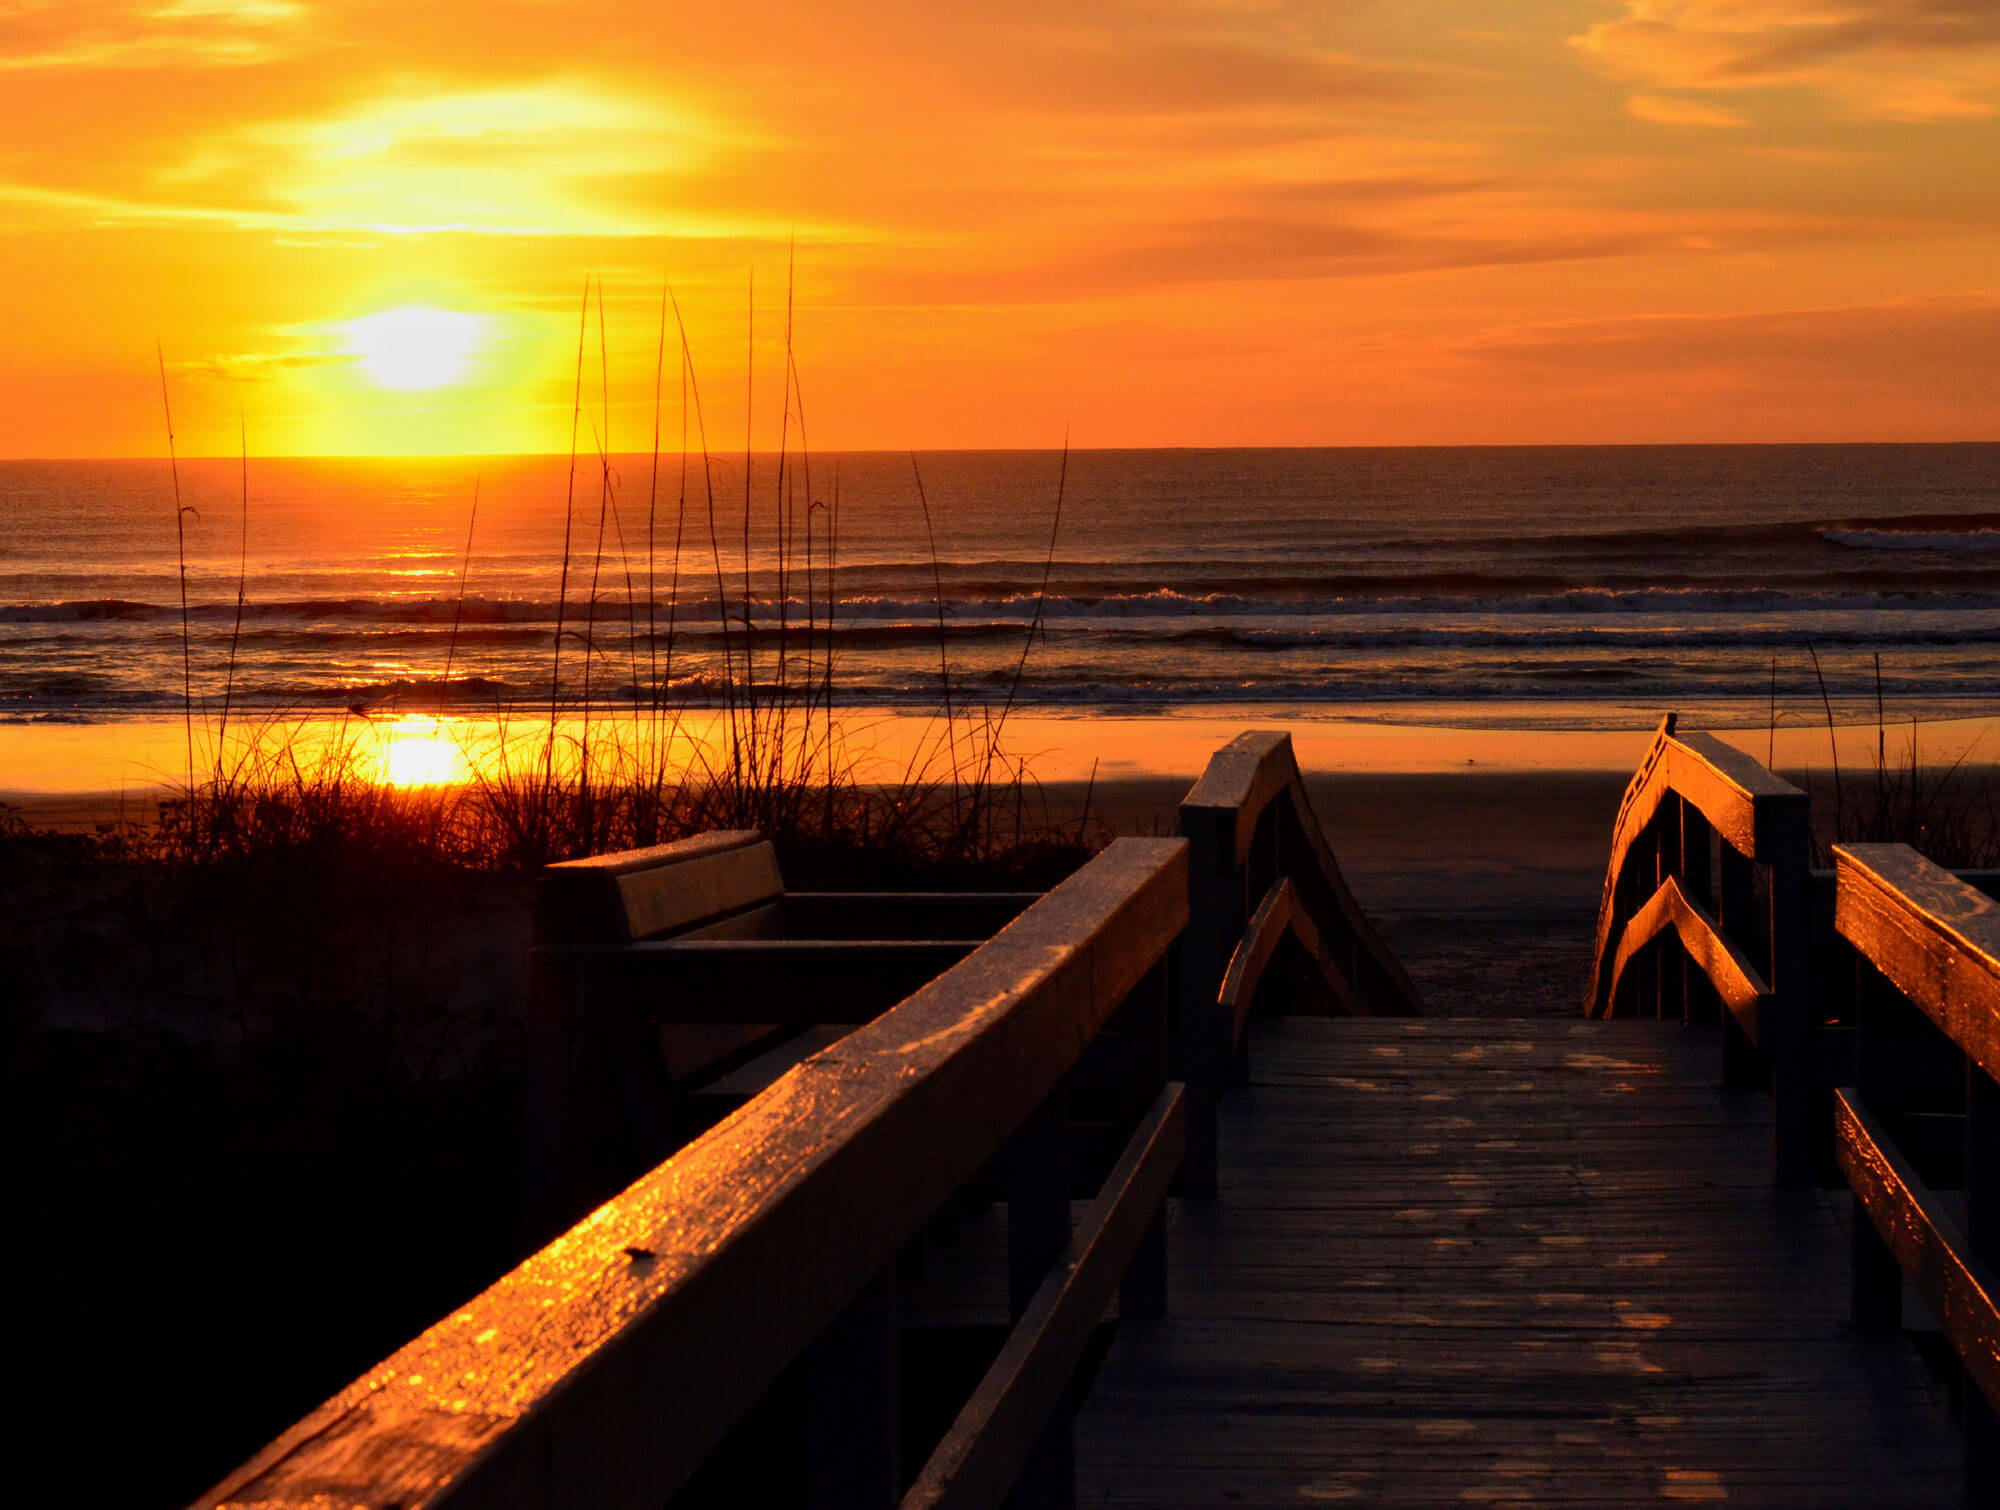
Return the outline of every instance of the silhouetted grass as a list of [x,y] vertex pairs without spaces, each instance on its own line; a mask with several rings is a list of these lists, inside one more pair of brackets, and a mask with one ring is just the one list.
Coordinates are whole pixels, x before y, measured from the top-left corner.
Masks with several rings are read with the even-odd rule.
[[1815,804],[1821,821],[1815,836],[1815,864],[1831,865],[1830,846],[1838,842],[1904,842],[1947,869],[2000,869],[2000,794],[1996,794],[1994,767],[1967,765],[1962,757],[1945,765],[1926,765],[1919,756],[1917,723],[1913,719],[1901,750],[1890,750],[1885,730],[1871,770],[1832,784],[1837,801]]
[[[590,285],[580,307],[560,573],[545,706],[495,709],[489,723],[459,723],[471,777],[457,788],[387,787],[370,764],[366,722],[232,724],[236,637],[232,635],[220,728],[210,729],[186,676],[187,769],[150,839],[155,858],[194,867],[236,862],[257,852],[323,842],[480,869],[525,869],[586,854],[663,843],[712,828],[759,828],[785,852],[849,858],[858,872],[914,877],[1004,873],[1008,852],[1083,855],[1082,833],[1053,823],[1028,766],[1004,748],[1005,728],[1041,623],[1066,483],[1067,440],[1037,610],[998,710],[956,695],[933,515],[913,458],[912,476],[932,559],[939,636],[937,704],[893,776],[881,780],[882,760],[845,724],[832,629],[838,615],[838,472],[828,498],[815,497],[788,295],[781,411],[769,519],[774,551],[762,603],[752,543],[759,488],[747,440],[737,580],[726,566],[698,375],[677,300],[663,287],[644,561],[635,565],[625,537],[609,443],[610,392],[602,288],[597,287],[602,425],[592,416],[600,505],[586,572],[576,520]],[[675,666],[691,480],[701,488],[720,624],[721,671],[697,685]],[[655,634],[661,415],[668,310],[675,315],[683,381],[679,481],[663,644]],[[599,607],[607,566],[625,581],[624,635]],[[629,677],[629,712],[599,685],[606,664]],[[471,566],[477,489],[458,589],[461,611]],[[720,705],[721,719],[696,718],[695,696]],[[647,583],[643,655],[636,583]],[[458,615],[443,678],[449,691]]]
[[[380,728],[365,716],[307,722],[246,712],[235,684],[247,562],[247,440],[236,619],[217,721],[195,695],[182,506],[174,461],[183,619],[185,767],[150,821],[79,836],[41,833],[0,807],[0,1102],[9,1152],[0,1200],[26,1233],[19,1293],[34,1297],[13,1356],[38,1402],[15,1423],[32,1449],[13,1473],[27,1495],[90,1461],[92,1492],[107,1503],[182,1503],[259,1443],[512,1262],[531,872],[542,863],[726,828],[758,828],[773,840],[795,887],[1051,886],[1089,854],[1082,824],[1057,820],[1027,765],[1002,743],[1021,669],[997,712],[955,697],[942,642],[938,706],[888,776],[865,731],[844,720],[837,654],[839,479],[816,495],[788,309],[777,469],[768,501],[746,469],[740,576],[726,562],[693,356],[681,325],[682,441],[670,560],[659,560],[659,434],[670,288],[663,295],[643,563],[628,552],[606,429],[596,429],[600,513],[594,547],[577,532],[574,438],[547,699],[460,722],[470,779],[437,787],[389,785],[378,765]],[[677,662],[684,548],[702,552],[721,606],[721,674],[698,685]],[[96,1451],[102,1378],[149,1402],[107,1460]],[[775,532],[776,570],[760,579],[748,548],[753,505]],[[605,575],[625,578],[624,634],[597,598]],[[588,288],[580,318],[573,435],[580,439]],[[631,677],[629,707],[598,681],[609,664]],[[476,486],[458,595],[463,606],[478,510]]]
[[[1819,684],[1827,729],[1832,775],[1825,794],[1829,800],[1815,803],[1814,864],[1829,866],[1834,843],[1906,843],[1946,869],[1988,869],[2000,867],[2000,793],[1996,793],[1994,766],[1970,762],[1970,748],[1943,765],[1923,763],[1918,718],[1910,716],[1905,739],[1900,719],[1894,726],[1898,747],[1892,749],[1880,655],[1875,656],[1876,743],[1871,767],[1850,778],[1842,774],[1832,709],[1822,677]],[[1806,647],[1818,679],[1818,659],[1809,642]]]

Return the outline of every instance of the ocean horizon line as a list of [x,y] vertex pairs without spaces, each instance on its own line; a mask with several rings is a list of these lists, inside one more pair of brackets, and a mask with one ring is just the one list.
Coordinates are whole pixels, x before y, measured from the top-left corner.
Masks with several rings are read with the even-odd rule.
[[[1264,454],[1621,452],[1915,450],[2000,448],[2000,436],[1984,438],[1709,441],[1665,440],[1566,442],[1561,441],[1301,444],[1007,446],[853,446],[809,449],[814,456],[1061,456],[1153,454]],[[453,461],[568,461],[571,452],[538,450],[461,452],[316,452],[250,450],[251,461],[439,463]],[[0,466],[158,462],[240,464],[239,453],[187,453],[173,457],[161,452],[55,456],[0,456]],[[719,444],[707,452],[712,461],[730,461],[744,454],[741,449]],[[750,455],[760,458],[800,455],[799,446],[779,450],[753,446]],[[615,449],[611,457],[651,457],[649,449]],[[660,457],[682,455],[678,444],[659,448]],[[591,460],[591,452],[575,452],[579,464]]]

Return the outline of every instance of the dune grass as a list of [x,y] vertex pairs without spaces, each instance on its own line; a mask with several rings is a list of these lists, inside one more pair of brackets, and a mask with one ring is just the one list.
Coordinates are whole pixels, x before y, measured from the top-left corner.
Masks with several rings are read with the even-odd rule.
[[1833,711],[1814,646],[1805,646],[1818,686],[1827,729],[1831,776],[1823,785],[1807,779],[1814,792],[1814,865],[1831,866],[1831,847],[1838,843],[1906,843],[1946,869],[2000,869],[2000,806],[1990,765],[1972,765],[1970,748],[1944,764],[1926,764],[1922,759],[1919,718],[1889,720],[1880,653],[1874,659],[1876,739],[1870,764],[1857,773],[1842,772]]
[[[184,664],[185,770],[144,842],[152,858],[203,867],[336,842],[376,852],[485,869],[526,869],[579,855],[663,843],[711,828],[759,828],[795,863],[946,884],[968,875],[1051,874],[1084,858],[1087,834],[1053,821],[1028,764],[1005,747],[1006,726],[1047,602],[1047,573],[1005,698],[980,703],[955,688],[942,580],[934,571],[939,637],[937,702],[899,767],[886,772],[864,733],[848,726],[833,629],[839,617],[839,473],[823,470],[816,489],[787,288],[777,445],[760,478],[748,445],[735,520],[718,498],[698,372],[676,298],[662,285],[643,531],[613,460],[603,286],[587,279],[580,308],[561,562],[546,697],[457,721],[465,779],[449,786],[401,787],[384,782],[366,721],[249,719],[239,705],[234,635],[214,726]],[[688,670],[681,607],[683,588],[710,576],[719,618],[719,663]],[[671,342],[679,358],[680,434],[677,474],[662,475],[666,353]],[[475,482],[458,595],[461,610],[475,552],[478,500]],[[913,458],[912,472],[934,563],[938,552],[929,502]],[[585,409],[587,357],[596,344],[600,412]],[[1067,476],[1066,443],[1048,545],[1052,563]],[[453,702],[456,613],[441,700]],[[162,397],[172,454],[172,420],[162,368]],[[753,522],[772,545],[760,560]],[[245,589],[240,566],[236,595],[239,624]],[[588,342],[594,299],[599,340]]]

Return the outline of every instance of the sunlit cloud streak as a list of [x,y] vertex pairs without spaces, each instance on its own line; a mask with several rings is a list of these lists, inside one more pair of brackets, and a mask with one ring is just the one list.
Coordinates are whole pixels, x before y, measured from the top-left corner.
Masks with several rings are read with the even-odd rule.
[[1791,86],[1823,93],[1858,115],[1913,121],[1985,118],[2000,108],[2000,7],[1987,0],[1624,0],[1625,15],[1593,24],[1574,43],[1588,59],[1614,76],[1677,90],[1739,90]]
[[295,25],[305,17],[307,6],[285,0],[183,0],[162,4],[97,3],[93,0],[20,0],[0,7],[0,72],[42,70],[131,70],[239,67],[268,63],[290,55],[300,42]]

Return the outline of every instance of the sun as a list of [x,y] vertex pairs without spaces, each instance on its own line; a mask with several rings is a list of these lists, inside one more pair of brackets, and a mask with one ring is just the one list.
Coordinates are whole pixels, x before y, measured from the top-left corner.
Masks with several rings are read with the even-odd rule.
[[405,306],[346,322],[348,348],[372,380],[383,387],[401,390],[433,389],[461,378],[469,359],[483,343],[485,320],[478,315],[423,306]]

